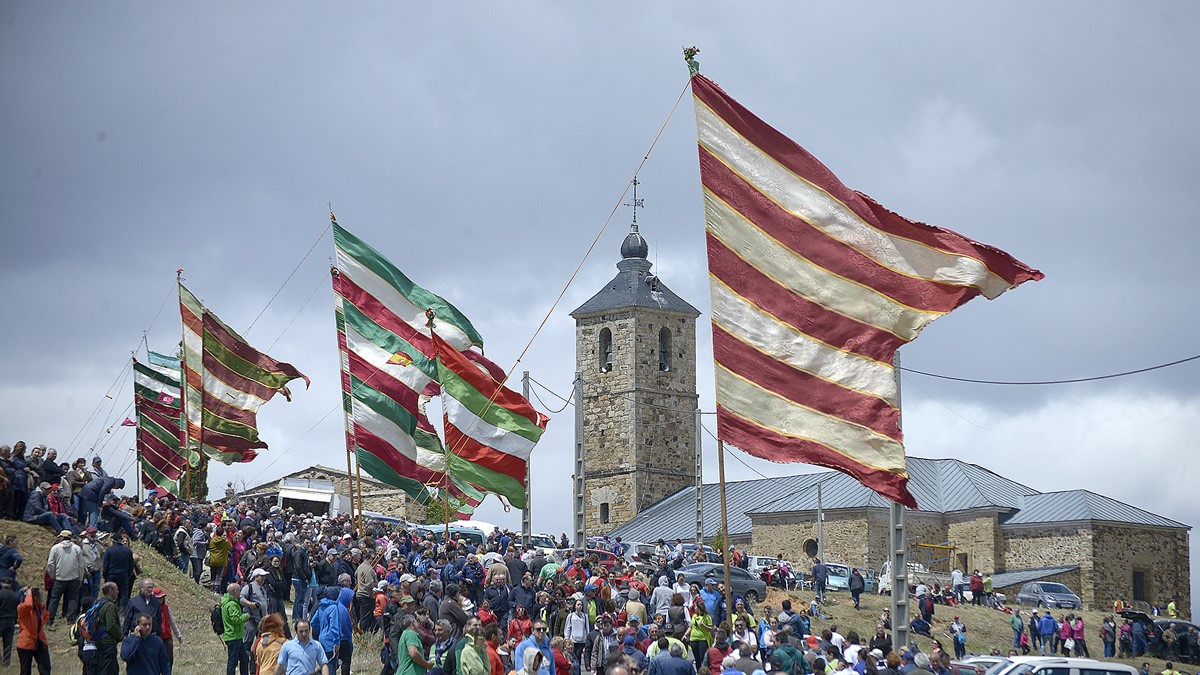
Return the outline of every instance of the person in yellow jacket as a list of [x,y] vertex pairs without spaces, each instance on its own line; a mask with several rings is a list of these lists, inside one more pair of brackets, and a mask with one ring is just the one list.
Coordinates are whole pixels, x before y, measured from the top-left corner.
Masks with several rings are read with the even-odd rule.
[[229,526],[218,526],[209,543],[210,582],[214,591],[219,593],[224,586],[223,582],[225,570],[229,563],[232,546]]
[[258,636],[255,641],[252,649],[254,658],[257,665],[257,671],[260,675],[274,673],[279,659],[279,654],[286,640],[284,635],[282,614],[274,613],[264,617],[258,626]]

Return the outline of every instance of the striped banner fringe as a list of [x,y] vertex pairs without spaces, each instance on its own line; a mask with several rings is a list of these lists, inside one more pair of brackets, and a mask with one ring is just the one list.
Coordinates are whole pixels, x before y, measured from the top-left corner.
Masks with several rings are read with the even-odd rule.
[[706,77],[695,75],[692,80],[707,234],[719,437],[754,456],[778,462],[804,462],[841,470],[887,498],[917,508],[910,493],[900,427],[894,367],[894,353],[932,321],[980,294],[991,299],[1027,281],[1041,279],[1043,275],[999,250],[938,227],[912,221],[889,211],[864,194],[850,190],[807,151],[740,105]]

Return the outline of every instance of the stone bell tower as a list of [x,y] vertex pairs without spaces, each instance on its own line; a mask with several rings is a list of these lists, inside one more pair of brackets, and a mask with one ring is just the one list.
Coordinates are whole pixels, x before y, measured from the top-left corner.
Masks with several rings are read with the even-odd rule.
[[620,249],[622,258],[617,264],[618,274],[590,299],[570,314],[576,321],[577,369],[582,375],[583,394],[584,520],[587,534],[605,534],[664,497],[695,483],[696,390],[696,319],[701,313],[669,289],[651,270],[646,241],[639,233],[635,219]]

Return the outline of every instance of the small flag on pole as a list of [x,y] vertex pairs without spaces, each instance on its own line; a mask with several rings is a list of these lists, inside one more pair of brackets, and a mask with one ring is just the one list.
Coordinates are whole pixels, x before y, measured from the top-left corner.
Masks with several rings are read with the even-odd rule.
[[121,422],[120,426],[125,427],[136,427],[137,423],[133,420],[128,417]]

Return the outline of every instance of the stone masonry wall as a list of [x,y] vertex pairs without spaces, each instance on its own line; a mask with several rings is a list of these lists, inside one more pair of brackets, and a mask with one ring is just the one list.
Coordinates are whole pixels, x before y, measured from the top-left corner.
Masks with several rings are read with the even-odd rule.
[[968,573],[976,569],[986,572],[993,572],[1004,568],[1002,564],[1003,539],[996,512],[990,511],[981,513],[948,514],[946,518],[947,524],[947,538],[955,547],[949,562],[951,567],[942,571],[948,571],[956,565],[960,554],[965,554],[967,558],[966,569]]
[[1155,606],[1165,606],[1174,596],[1177,600],[1177,607],[1183,617],[1191,617],[1190,605],[1189,540],[1187,531],[1162,528],[1142,528],[1096,523],[1092,526],[1092,538],[1096,560],[1090,597],[1083,599],[1097,607],[1110,606],[1114,597],[1119,593],[1129,599],[1133,598],[1132,576],[1135,571],[1143,572],[1145,580],[1145,600]]
[[[801,569],[806,569],[810,559],[805,550],[805,542],[817,540],[817,532],[815,512],[805,512],[801,514],[772,514],[756,515],[753,519],[751,544],[749,550],[756,555],[776,556],[781,552],[785,559],[792,561]],[[823,527],[825,560],[855,566],[877,568],[881,560],[874,561],[870,543],[879,536],[871,537],[871,518],[866,510],[857,509],[825,514],[825,522]]]
[[[695,320],[690,317],[638,308],[577,320],[577,368],[582,375],[584,390],[584,418],[583,427],[585,527],[588,533],[607,532],[668,495],[694,484],[695,422],[694,413],[697,403],[695,364]],[[612,370],[603,372],[600,335],[606,327],[612,334]],[[669,369],[663,371],[659,365],[659,336],[664,327],[670,331]],[[600,517],[607,504],[607,522]]]
[[[632,394],[634,387],[635,321],[631,312],[579,319],[576,330],[577,348],[576,370],[581,373],[583,388],[584,519],[586,533],[606,532],[637,514],[633,433],[635,424]],[[611,331],[612,369],[606,372],[602,371],[600,336],[605,327]],[[609,522],[602,524],[600,516],[603,502],[609,505]]]
[[[635,321],[635,397],[633,402],[637,424],[637,502],[639,512],[680,489],[694,485],[695,467],[695,411],[698,400],[696,384],[695,318],[665,312],[655,313],[641,309]],[[668,370],[661,370],[659,356],[660,334],[664,327],[669,333]]]
[[1052,525],[1047,524],[1035,526],[1001,527],[1004,538],[1003,553],[1003,569],[1010,570],[1076,564],[1080,565],[1078,586],[1071,587],[1089,608],[1095,608],[1094,579],[1094,553],[1091,528],[1086,524],[1074,524]]

